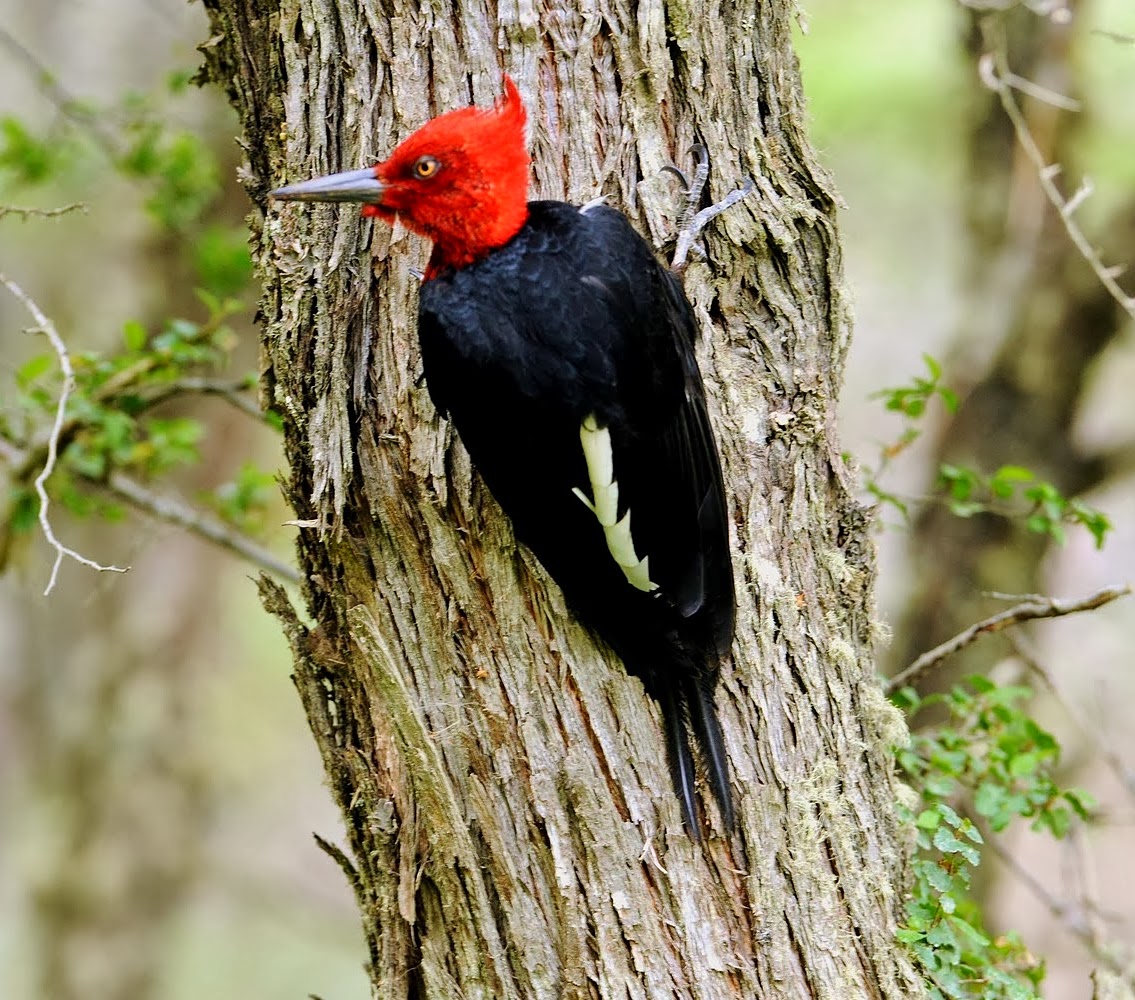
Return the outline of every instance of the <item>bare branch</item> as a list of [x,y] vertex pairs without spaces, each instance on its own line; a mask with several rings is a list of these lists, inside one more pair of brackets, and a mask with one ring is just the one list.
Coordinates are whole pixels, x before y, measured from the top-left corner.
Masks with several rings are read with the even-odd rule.
[[1108,948],[1099,900],[1100,896],[1098,879],[1093,859],[1087,843],[1083,824],[1073,823],[1069,830],[1069,841],[1075,864],[1080,891],[1080,905],[1093,954],[1103,953]]
[[65,556],[100,572],[125,572],[130,568],[100,564],[65,546],[55,536],[48,514],[49,502],[46,484],[57,463],[59,438],[64,424],[67,402],[75,387],[75,376],[65,344],[52,323],[35,302],[19,286],[1,273],[0,280],[31,314],[37,325],[35,330],[46,335],[58,357],[64,378],[53,424],[47,445],[47,457],[44,465],[33,484],[39,499],[39,522],[46,539],[57,552],[44,596],[48,596],[54,588],[62,561]]
[[1104,37],[1121,44],[1135,45],[1135,35],[1128,34],[1106,29],[1096,28],[1092,28],[1089,33]]
[[1001,104],[1014,129],[1018,141],[1035,168],[1041,188],[1058,215],[1071,241],[1116,303],[1135,320],[1135,296],[1128,295],[1118,283],[1115,270],[1105,265],[1073,218],[1074,211],[1085,196],[1078,192],[1071,201],[1066,200],[1054,181],[1060,170],[1059,165],[1048,164],[1012,92],[1015,84],[1020,90],[1020,80],[1008,69],[1004,44],[998,44],[993,51],[983,55],[979,63],[979,73],[983,83],[997,94]]
[[119,472],[112,472],[105,483],[94,483],[139,510],[167,523],[175,525],[201,537],[237,555],[286,582],[297,583],[301,580],[296,569],[221,520],[196,509],[176,498],[157,494],[135,480]]
[[888,682],[885,689],[889,695],[912,683],[917,678],[981,636],[1032,620],[1058,617],[1096,609],[1131,592],[1131,584],[1106,587],[1078,601],[1065,601],[1037,596],[1031,596],[1021,603],[969,627],[950,639],[922,655]]

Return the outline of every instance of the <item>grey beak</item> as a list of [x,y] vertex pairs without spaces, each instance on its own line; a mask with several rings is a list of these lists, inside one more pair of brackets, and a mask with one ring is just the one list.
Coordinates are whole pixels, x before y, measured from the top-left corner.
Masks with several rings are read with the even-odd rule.
[[272,197],[279,200],[326,202],[381,203],[385,185],[377,179],[373,167],[364,169],[337,173],[282,187],[271,192]]

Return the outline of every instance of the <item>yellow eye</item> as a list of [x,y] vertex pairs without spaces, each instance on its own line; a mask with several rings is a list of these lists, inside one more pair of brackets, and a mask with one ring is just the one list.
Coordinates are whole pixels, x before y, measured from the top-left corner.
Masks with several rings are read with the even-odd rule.
[[441,163],[435,158],[431,156],[423,156],[415,162],[412,169],[415,176],[420,179],[427,179],[432,177],[437,174],[441,167]]

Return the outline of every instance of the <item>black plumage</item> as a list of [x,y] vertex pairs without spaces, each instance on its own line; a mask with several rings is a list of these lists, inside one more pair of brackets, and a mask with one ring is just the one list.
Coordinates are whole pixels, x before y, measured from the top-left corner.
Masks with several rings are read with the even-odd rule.
[[[714,701],[720,663],[733,639],[735,608],[724,485],[694,352],[696,325],[680,284],[618,211],[597,205],[584,211],[558,201],[530,202],[528,222],[508,243],[470,265],[454,270],[435,259],[420,294],[419,327],[426,383],[437,408],[451,418],[473,461],[523,541],[560,585],[574,612],[609,644],[662,708],[673,780],[689,830],[698,835],[690,734],[696,742],[727,828],[734,820],[726,757]],[[581,439],[581,425],[589,418],[597,448],[609,438],[620,519],[628,509],[635,557],[644,558],[652,590],[639,589],[617,563],[598,517],[577,494],[596,500]]]

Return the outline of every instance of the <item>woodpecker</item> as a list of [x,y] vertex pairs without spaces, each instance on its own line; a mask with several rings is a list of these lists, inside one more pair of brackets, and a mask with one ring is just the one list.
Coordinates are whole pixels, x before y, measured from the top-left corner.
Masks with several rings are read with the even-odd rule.
[[715,703],[720,664],[733,643],[735,608],[725,487],[694,348],[698,325],[680,283],[621,212],[597,203],[580,208],[557,200],[528,201],[529,167],[525,107],[514,81],[504,77],[504,95],[492,109],[462,108],[430,120],[375,166],[281,187],[271,193],[278,200],[362,203],[362,214],[391,224],[396,219],[434,244],[419,292],[419,337],[426,385],[437,410],[452,421],[475,466],[524,542],[561,588],[572,611],[610,646],[660,706],[673,782],[688,831],[700,838],[692,747],[699,753],[725,828],[732,831],[735,817],[727,759]]

